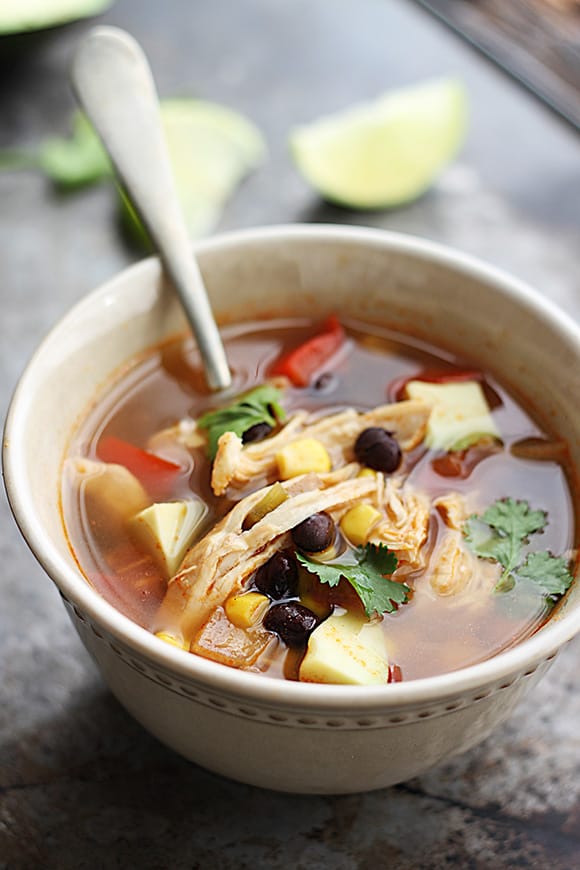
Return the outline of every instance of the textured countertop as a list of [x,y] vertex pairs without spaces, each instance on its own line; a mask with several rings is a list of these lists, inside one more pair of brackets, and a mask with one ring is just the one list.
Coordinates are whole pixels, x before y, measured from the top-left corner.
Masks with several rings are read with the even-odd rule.
[[[483,745],[415,780],[377,793],[333,798],[276,795],[223,780],[181,760],[142,730],[111,697],[68,622],[56,592],[21,541],[6,504],[0,501],[0,868],[296,868],[344,870],[386,868],[548,868],[566,870],[580,866],[580,638],[568,646],[530,698]],[[226,210],[220,229],[293,221],[324,221],[367,224],[424,235],[477,255],[529,281],[577,318],[580,313],[580,141],[558,119],[410,1],[382,0],[119,0],[102,20],[128,28],[141,40],[152,62],[162,95],[193,93],[228,103],[251,116],[267,134],[271,159],[244,185]],[[449,71],[465,79],[473,105],[470,137],[461,157],[428,195],[410,207],[387,213],[350,213],[322,204],[297,175],[288,158],[285,144],[288,127],[391,87]],[[59,198],[38,174],[24,172],[0,175],[0,412],[4,412],[15,381],[39,339],[70,305],[133,259],[114,227],[112,193],[104,187]],[[66,131],[72,104],[65,76],[72,48],[88,25],[80,24],[50,33],[7,57],[0,42],[0,146],[31,145],[47,134]]]

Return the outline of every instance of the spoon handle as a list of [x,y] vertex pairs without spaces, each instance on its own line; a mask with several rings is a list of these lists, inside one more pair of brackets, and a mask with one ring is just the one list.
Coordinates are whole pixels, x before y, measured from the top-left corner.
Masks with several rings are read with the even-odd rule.
[[146,58],[138,43],[123,30],[112,27],[97,27],[92,30],[80,45],[74,59],[71,74],[73,88],[77,97],[105,145],[115,169],[144,223],[172,280],[195,336],[205,368],[208,385],[213,390],[227,388],[232,381],[224,350],[198,266],[192,252],[191,245],[177,198],[160,119],[157,95],[151,71]]

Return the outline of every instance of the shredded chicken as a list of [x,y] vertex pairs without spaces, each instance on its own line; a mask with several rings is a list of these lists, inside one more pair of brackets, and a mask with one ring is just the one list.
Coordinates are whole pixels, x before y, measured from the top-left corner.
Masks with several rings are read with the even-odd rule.
[[364,429],[374,426],[381,426],[394,434],[403,450],[408,451],[417,446],[424,437],[432,406],[418,400],[409,400],[381,406],[362,414],[351,409],[310,422],[311,417],[305,412],[299,412],[291,418],[279,433],[258,443],[243,445],[241,439],[232,432],[225,432],[218,441],[218,451],[213,463],[212,487],[216,495],[223,495],[229,485],[239,489],[255,478],[272,475],[276,469],[276,453],[285,446],[298,438],[314,438],[321,442],[328,451],[335,466],[352,460],[354,443],[357,437]]
[[468,584],[473,574],[473,556],[463,545],[461,536],[458,532],[450,531],[444,536],[435,553],[432,560],[433,568],[430,577],[431,588],[440,596],[447,596],[456,594],[464,590]]
[[441,496],[434,500],[433,505],[438,511],[444,522],[449,528],[458,531],[462,531],[464,524],[470,515],[471,511],[469,510],[464,496],[459,493],[451,493],[447,495]]
[[193,449],[205,446],[207,443],[207,435],[205,431],[198,429],[196,422],[188,418],[184,418],[174,425],[155,433],[147,442],[147,449],[153,451],[168,444],[175,443],[179,444],[189,449]]
[[159,612],[159,629],[177,630],[189,641],[217,607],[231,594],[240,590],[245,580],[278,550],[289,545],[289,531],[311,515],[320,511],[331,511],[372,495],[378,485],[375,478],[354,478],[325,487],[324,482],[318,475],[310,474],[283,484],[289,498],[249,529],[244,531],[244,521],[251,508],[261,500],[271,487],[266,487],[244,498],[200,541],[189,550],[178,572],[170,581],[167,593]]
[[477,557],[466,545],[460,532],[448,531],[442,539],[431,559],[430,589],[438,596],[448,597],[453,605],[463,608],[467,607],[471,612],[483,609],[489,606],[489,598],[499,578],[500,570],[498,564]]
[[429,528],[430,502],[426,495],[413,489],[409,484],[403,484],[399,478],[388,478],[385,485],[385,491],[380,503],[386,513],[386,518],[375,526],[369,539],[371,543],[385,544],[396,553],[398,560],[405,563],[412,569],[424,568],[424,545],[427,539]]

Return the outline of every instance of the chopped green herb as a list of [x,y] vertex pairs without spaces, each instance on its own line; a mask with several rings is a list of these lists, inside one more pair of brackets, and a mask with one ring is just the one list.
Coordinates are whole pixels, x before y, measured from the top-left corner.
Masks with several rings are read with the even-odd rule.
[[573,580],[564,558],[556,557],[545,551],[530,553],[522,564],[522,547],[529,542],[529,535],[543,531],[547,521],[547,513],[541,510],[532,510],[527,502],[508,498],[494,502],[481,516],[473,515],[465,523],[464,536],[471,548],[479,557],[497,561],[504,569],[495,588],[495,592],[507,592],[513,588],[517,578],[534,582],[541,587],[546,597],[553,598],[566,592]]
[[498,500],[485,511],[482,517],[483,521],[493,528],[511,538],[518,539],[523,542],[527,539],[530,534],[543,530],[547,521],[547,515],[545,511],[539,510],[531,510],[527,502],[508,498],[504,500]]
[[213,460],[217,452],[219,438],[226,432],[234,432],[240,439],[246,431],[256,424],[263,423],[273,426],[285,419],[285,413],[281,405],[281,391],[268,383],[254,389],[240,396],[230,405],[224,408],[208,412],[201,417],[197,422],[198,427],[208,431],[208,456]]
[[112,177],[112,169],[109,159],[88,118],[82,113],[77,111],[73,116],[71,136],[67,137],[50,137],[42,141],[40,145],[32,149],[0,150],[0,170],[39,169],[61,190],[73,190],[97,183]]
[[316,574],[322,583],[325,583],[332,587],[336,586],[343,577],[351,584],[363,603],[367,616],[372,616],[375,612],[380,614],[393,612],[398,604],[405,604],[411,589],[405,584],[388,579],[386,575],[392,575],[397,566],[397,557],[384,545],[374,545],[370,543],[353,550],[357,564],[329,564],[319,563],[297,552],[297,558],[301,565],[311,573]]
[[523,579],[530,580],[539,584],[545,592],[547,597],[556,597],[564,594],[574,580],[568,569],[568,564],[566,559],[562,557],[556,557],[548,552],[544,551],[529,554],[522,566],[517,569],[517,576]]
[[112,168],[108,157],[88,118],[82,112],[76,112],[73,118],[71,137],[53,137],[46,140],[41,144],[38,154],[38,165],[56,186],[64,190],[78,188],[97,183],[112,176]]

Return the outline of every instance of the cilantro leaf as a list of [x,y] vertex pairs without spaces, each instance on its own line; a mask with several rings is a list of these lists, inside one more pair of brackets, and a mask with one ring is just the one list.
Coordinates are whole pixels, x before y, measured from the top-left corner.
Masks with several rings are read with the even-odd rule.
[[281,397],[281,391],[270,384],[264,384],[240,396],[230,405],[224,408],[208,412],[198,419],[197,426],[208,431],[208,457],[213,460],[217,452],[219,438],[226,432],[234,432],[238,437],[242,437],[245,432],[253,426],[260,423],[266,423],[271,426],[275,426],[277,422],[285,420],[285,413],[280,403]]
[[43,142],[39,149],[38,163],[41,168],[57,187],[64,189],[78,188],[97,183],[112,176],[111,164],[104,148],[91,123],[83,113],[77,111],[73,118],[72,133],[69,138],[54,137]]
[[464,533],[467,542],[480,557],[498,561],[504,569],[499,585],[504,590],[509,586],[506,582],[510,573],[517,567],[521,560],[521,549],[531,533],[542,531],[546,523],[546,512],[539,510],[531,510],[527,502],[508,499],[498,500],[488,508],[481,516],[473,515],[465,524]]
[[568,568],[567,560],[562,557],[555,557],[551,553],[544,551],[529,554],[521,567],[516,572],[519,578],[535,582],[542,588],[548,597],[563,595],[574,580]]
[[345,574],[344,572],[353,567],[352,565],[346,565],[322,563],[316,561],[296,551],[296,557],[299,563],[311,573],[316,574],[321,582],[326,584],[331,587],[336,587]]
[[112,166],[106,152],[88,118],[81,112],[77,111],[73,116],[71,134],[67,137],[51,137],[46,139],[38,146],[32,150],[18,149],[0,151],[0,170],[38,169],[45,173],[55,186],[63,191],[76,189],[98,183],[113,176]]
[[497,534],[476,515],[472,515],[466,522],[464,526],[464,534],[466,541],[474,552],[480,557],[497,561],[505,568],[509,568],[510,560],[510,543],[508,539]]
[[498,532],[522,543],[526,541],[530,534],[543,530],[547,522],[546,512],[541,510],[531,510],[529,504],[525,501],[517,501],[510,498],[497,501],[486,510],[482,516],[482,521]]
[[465,540],[478,557],[497,561],[504,569],[495,587],[495,592],[507,592],[513,588],[517,579],[532,581],[542,588],[547,598],[553,598],[565,593],[574,580],[563,557],[556,557],[545,551],[530,553],[522,564],[522,546],[528,543],[530,535],[543,531],[547,522],[547,513],[541,510],[532,510],[527,502],[507,498],[494,502],[481,516],[473,515],[465,522],[464,531]]
[[398,604],[405,604],[411,589],[405,584],[388,579],[385,575],[391,575],[397,567],[397,557],[384,545],[374,545],[369,543],[364,547],[358,547],[353,551],[357,564],[325,564],[317,562],[300,553],[296,553],[299,563],[311,573],[316,574],[322,582],[334,588],[343,577],[349,582],[361,599],[367,616],[372,616],[376,612],[380,614],[393,612]]

